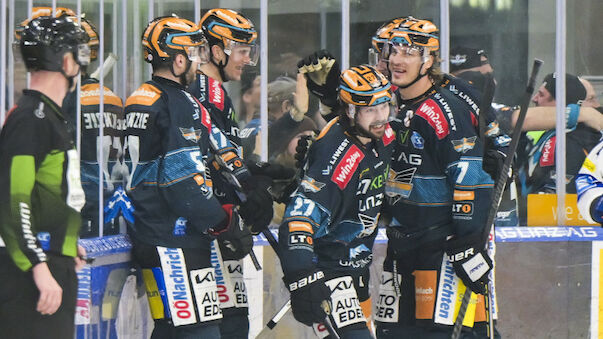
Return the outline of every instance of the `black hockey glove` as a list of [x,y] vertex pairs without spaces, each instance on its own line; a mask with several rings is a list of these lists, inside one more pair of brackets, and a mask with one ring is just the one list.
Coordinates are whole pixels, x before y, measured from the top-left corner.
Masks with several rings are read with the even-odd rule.
[[228,204],[222,206],[227,215],[227,218],[220,228],[210,230],[210,234],[211,234],[217,237],[221,253],[224,260],[238,260],[244,258],[251,250],[253,246],[253,238],[248,228],[244,226],[236,210],[233,209],[233,205]]
[[269,191],[272,181],[269,176],[255,175],[243,184],[243,189],[246,196],[246,200],[242,202],[239,208],[239,213],[248,227],[250,227],[253,234],[257,234],[267,228],[271,221],[273,216],[272,196]]
[[248,162],[246,164],[252,175],[257,176],[264,176],[268,177],[273,180],[286,180],[290,179],[295,175],[295,171],[293,169],[283,166],[279,164],[263,162]]
[[235,149],[231,147],[223,149],[217,150],[214,159],[220,167],[224,168],[223,174],[228,181],[236,187],[242,186],[244,182],[250,181],[251,174],[249,170],[245,165],[243,161],[235,151]]
[[291,294],[291,309],[296,320],[308,326],[312,326],[313,323],[322,323],[327,315],[331,313],[331,292],[329,288],[325,283],[325,277],[323,271],[317,270],[306,270],[308,271],[297,272],[283,278],[284,281]]
[[295,151],[296,151],[294,157],[296,160],[295,164],[296,168],[300,169],[304,166],[306,159],[307,153],[311,144],[315,140],[314,135],[305,135],[299,138]]
[[486,138],[485,152],[483,157],[483,161],[482,166],[485,172],[489,174],[494,181],[496,182],[501,173],[506,157],[506,155],[502,148],[497,148],[494,144],[493,139],[489,137]]
[[449,260],[452,264],[456,274],[471,291],[480,294],[485,294],[488,281],[488,276],[493,267],[492,261],[485,249],[484,244],[480,242],[481,234],[477,234],[457,239],[454,238],[447,241],[446,250]]
[[322,104],[332,109],[337,106],[337,92],[339,84],[340,69],[337,61],[327,50],[320,50],[306,57],[298,62],[298,72],[306,75],[308,90],[318,97]]

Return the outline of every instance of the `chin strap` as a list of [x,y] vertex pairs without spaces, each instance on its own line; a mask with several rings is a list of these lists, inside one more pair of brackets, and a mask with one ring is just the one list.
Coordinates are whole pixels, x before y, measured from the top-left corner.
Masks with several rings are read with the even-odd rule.
[[73,87],[74,83],[74,79],[79,73],[79,72],[74,76],[68,76],[65,72],[62,66],[60,71],[63,76],[67,79],[68,83],[68,89],[70,92]]
[[212,55],[210,58],[211,63],[215,65],[217,67],[223,83],[229,81],[224,70],[227,64],[228,64],[229,57],[225,52],[226,62],[224,63],[221,62],[217,64]]
[[424,64],[424,62],[423,62],[420,67],[419,73],[415,79],[413,81],[406,85],[402,86],[397,86],[400,88],[405,89],[411,86],[421,79],[427,75],[427,71],[425,74],[422,74],[420,73],[422,68]]

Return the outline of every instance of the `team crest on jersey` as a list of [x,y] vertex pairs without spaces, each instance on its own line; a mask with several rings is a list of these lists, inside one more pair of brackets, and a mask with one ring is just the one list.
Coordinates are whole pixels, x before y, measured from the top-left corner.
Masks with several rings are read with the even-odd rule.
[[221,86],[220,82],[214,79],[209,78],[209,99],[210,103],[216,106],[220,111],[224,111],[225,101],[225,95],[224,91]]
[[316,193],[320,191],[325,185],[324,183],[317,181],[313,178],[310,177],[306,175],[302,180],[300,184],[304,191],[307,192]]
[[544,144],[542,149],[542,153],[539,162],[540,166],[543,167],[553,166],[555,161],[555,155],[554,157],[556,142],[556,137],[553,137],[548,140]]
[[449,134],[449,126],[445,116],[443,112],[437,103],[433,99],[428,99],[417,109],[415,113],[419,116],[426,120],[429,124],[435,131],[437,137],[441,140]]
[[345,189],[359,165],[365,156],[362,152],[356,145],[352,145],[341,159],[337,165],[332,175],[331,180],[336,183],[341,190]]
[[390,197],[392,205],[393,204],[397,203],[402,197],[407,199],[410,195],[413,187],[412,180],[417,169],[416,167],[413,167],[397,172],[391,169],[390,169],[385,191],[386,196]]
[[389,123],[386,126],[384,135],[382,139],[385,146],[389,145],[395,138],[395,134]]
[[470,150],[474,148],[477,137],[478,136],[471,136],[473,137],[465,138],[465,137],[459,140],[451,140],[451,141],[456,152],[463,153],[465,153]]
[[201,130],[195,129],[192,127],[188,128],[184,128],[180,127],[179,129],[184,139],[187,140],[194,142],[198,142],[201,136],[202,132]]
[[424,141],[423,137],[418,133],[419,132],[413,131],[411,138],[411,142],[413,146],[417,149],[423,149],[424,147]]

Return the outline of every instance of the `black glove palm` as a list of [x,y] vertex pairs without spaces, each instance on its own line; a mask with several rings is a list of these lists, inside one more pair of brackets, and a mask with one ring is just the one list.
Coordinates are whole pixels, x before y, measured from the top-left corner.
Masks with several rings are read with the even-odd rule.
[[485,250],[484,245],[480,240],[480,233],[475,235],[464,237],[460,239],[454,239],[448,240],[446,245],[447,249],[446,252],[453,265],[456,275],[463,281],[464,285],[470,289],[475,293],[481,294],[485,294],[490,272],[493,267],[492,260]]
[[488,137],[487,136],[486,141],[485,150],[483,158],[483,162],[482,167],[486,173],[488,173],[495,182],[496,182],[501,173],[504,163],[506,156],[505,152],[507,147],[499,148],[495,146],[492,138]]
[[314,323],[322,323],[331,310],[331,292],[329,288],[325,283],[325,277],[323,271],[313,271],[309,270],[292,274],[288,277],[283,278],[291,294],[291,308],[295,319],[304,324],[310,326]]
[[267,228],[271,221],[273,216],[272,196],[269,191],[272,181],[269,177],[261,175],[255,175],[243,186],[246,196],[246,200],[242,202],[239,208],[239,212],[246,225],[250,227],[253,234],[257,234]]

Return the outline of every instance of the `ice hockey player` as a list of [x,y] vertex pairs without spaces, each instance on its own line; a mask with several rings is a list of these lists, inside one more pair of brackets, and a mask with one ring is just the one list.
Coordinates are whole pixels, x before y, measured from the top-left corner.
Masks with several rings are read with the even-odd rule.
[[80,25],[66,17],[39,16],[26,24],[20,32],[18,43],[23,61],[31,76],[30,86],[10,112],[0,135],[0,237],[0,336],[8,338],[72,338],[74,333],[74,320],[77,292],[76,269],[81,268],[84,262],[77,257],[86,254],[77,244],[81,222],[79,212],[86,203],[80,180],[79,161],[69,124],[60,106],[64,97],[73,86],[80,69],[89,63],[88,37]]
[[595,222],[603,225],[603,140],[598,145],[593,148],[585,160],[582,167],[579,172],[576,179],[576,187],[578,195],[578,207],[583,217],[589,222],[593,223]]
[[[157,18],[149,23],[142,36],[145,60],[153,66],[153,77],[133,92],[126,102],[126,135],[132,167],[129,194],[135,209],[135,222],[129,230],[133,244],[133,257],[141,267],[152,315],[155,321],[152,338],[220,338],[218,322],[222,317],[214,270],[210,262],[211,244],[214,234],[220,241],[229,241],[229,254],[241,258],[249,252],[252,242],[248,229],[243,226],[236,210],[232,205],[222,205],[213,192],[206,161],[217,140],[227,140],[223,135],[215,135],[209,113],[200,102],[186,91],[186,85],[193,81],[199,65],[207,61],[207,43],[200,28],[190,21],[173,16]],[[248,173],[242,166],[233,176],[243,179]],[[241,163],[241,159],[234,155],[230,161]],[[229,144],[219,149],[232,149]]]
[[[116,189],[121,189],[124,183],[124,176],[128,177],[127,168],[123,165],[124,141],[124,116],[122,100],[108,86],[103,86],[103,114],[100,114],[100,100],[101,94],[99,80],[90,76],[89,70],[86,66],[81,73],[81,87],[80,94],[81,116],[80,120],[81,130],[81,139],[80,150],[82,186],[86,195],[86,204],[82,211],[82,226],[81,237],[96,237],[99,233],[98,225],[99,209],[98,203],[99,175],[99,165],[103,172],[104,206],[107,206],[107,202],[113,195]],[[93,24],[85,18],[81,18],[81,25],[90,38],[91,62],[97,60],[98,56],[99,40],[97,31]],[[75,126],[77,119],[77,91],[71,91],[66,97],[63,103],[63,107],[69,119]],[[107,235],[119,233],[119,225],[116,219],[107,219],[108,213],[105,213],[104,229],[103,234]],[[103,119],[103,136],[101,141],[99,134],[100,119]],[[102,157],[98,150],[102,147]]]
[[[210,10],[202,16],[199,25],[202,29],[209,44],[209,62],[200,66],[201,73],[189,87],[189,92],[198,99],[209,112],[214,125],[226,135],[234,147],[231,152],[243,159],[241,140],[232,101],[223,85],[227,81],[240,81],[244,67],[256,65],[259,53],[259,46],[257,42],[257,32],[253,24],[246,16],[229,9],[216,8]],[[259,173],[264,169],[253,162],[246,162],[254,175],[252,180],[239,183],[243,187],[238,188],[225,177],[222,170],[210,165],[214,191],[223,204],[233,204],[238,206],[238,210],[246,225],[252,229],[253,233],[258,233],[267,227],[273,215],[272,198],[268,190],[272,182],[270,178]],[[223,254],[225,268],[222,273],[230,276],[224,278],[232,281],[232,285],[240,288],[225,289],[227,296],[233,303],[223,305],[224,319],[220,327],[222,338],[247,338],[249,325],[247,294],[244,285],[241,261]],[[241,189],[245,195],[244,202],[241,198]]]
[[[418,337],[423,338],[449,337],[455,320],[454,311],[458,295],[462,295],[466,286],[476,293],[484,294],[492,262],[485,250],[485,242],[481,238],[490,205],[493,180],[482,168],[483,145],[477,135],[468,106],[447,89],[440,86],[443,77],[438,64],[439,39],[436,26],[430,21],[407,18],[407,23],[401,26],[383,47],[383,57],[388,63],[392,83],[398,87],[396,94],[399,107],[397,118],[391,124],[397,135],[386,192],[387,200],[386,209],[391,218],[387,231],[389,242],[376,305],[377,337],[382,338]],[[470,323],[486,320],[483,296],[478,296],[477,312],[469,312]]]
[[369,294],[369,267],[372,260],[372,246],[377,233],[377,225],[384,200],[384,192],[394,136],[388,122],[391,111],[390,82],[373,67],[362,65],[346,70],[340,75],[339,98],[341,102],[339,117],[332,120],[327,124],[309,150],[303,178],[286,209],[279,231],[279,244],[284,281],[291,294],[291,305],[293,314],[298,321],[319,331],[318,324],[323,322],[328,313],[334,328],[342,338],[371,338],[366,322],[371,313]]

